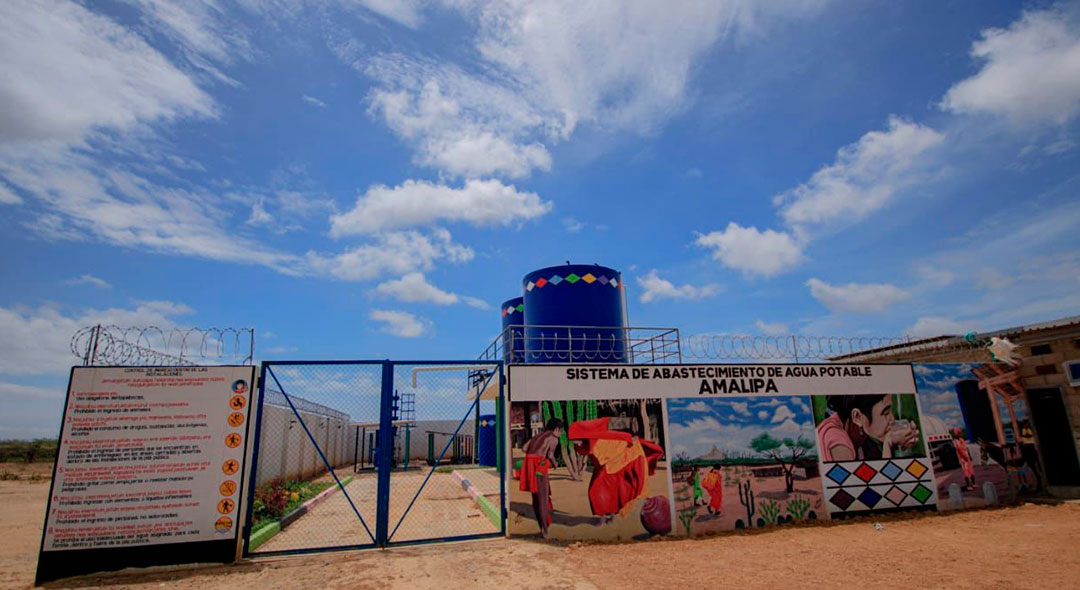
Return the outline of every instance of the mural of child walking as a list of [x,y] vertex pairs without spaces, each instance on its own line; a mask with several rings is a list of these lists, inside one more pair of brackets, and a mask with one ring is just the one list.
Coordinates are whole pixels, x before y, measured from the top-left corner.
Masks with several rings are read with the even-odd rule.
[[560,437],[563,431],[563,422],[558,419],[551,419],[545,425],[545,429],[525,443],[523,449],[526,453],[521,469],[519,490],[531,492],[534,513],[541,530],[541,534],[546,537],[552,521],[553,507],[551,497],[549,476],[551,468],[557,464],[555,452],[558,447]]

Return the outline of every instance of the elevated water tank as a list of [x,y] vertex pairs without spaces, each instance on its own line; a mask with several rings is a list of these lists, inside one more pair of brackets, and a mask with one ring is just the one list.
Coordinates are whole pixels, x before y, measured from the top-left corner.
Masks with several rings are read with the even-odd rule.
[[522,327],[524,323],[524,297],[516,297],[503,302],[501,307],[504,350],[504,360],[516,364],[524,363],[524,333]]
[[565,265],[545,268],[531,272],[523,278],[524,298],[525,350],[525,363],[629,363],[623,296],[622,274],[613,269],[597,265]]

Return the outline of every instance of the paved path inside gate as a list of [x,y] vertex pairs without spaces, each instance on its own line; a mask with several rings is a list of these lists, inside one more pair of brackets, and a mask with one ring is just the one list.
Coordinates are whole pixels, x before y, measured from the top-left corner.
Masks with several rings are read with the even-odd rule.
[[[499,532],[497,528],[477,506],[452,473],[434,472],[402,521],[403,515],[427,476],[428,468],[392,473],[390,487],[389,528],[392,532],[391,541],[409,541]],[[347,495],[339,490],[258,548],[257,552],[281,551],[371,544],[375,532],[377,475],[373,472],[357,474],[345,488]],[[499,475],[494,469],[468,469],[464,472],[478,490],[498,506]],[[349,503],[350,498],[356,510]]]

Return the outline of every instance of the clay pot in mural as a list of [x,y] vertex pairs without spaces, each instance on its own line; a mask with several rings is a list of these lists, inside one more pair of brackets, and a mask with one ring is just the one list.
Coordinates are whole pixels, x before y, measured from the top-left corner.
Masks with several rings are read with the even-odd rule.
[[656,535],[663,535],[669,533],[672,527],[670,513],[670,505],[667,497],[662,495],[659,495],[646,499],[642,507],[641,514],[641,522],[644,528],[650,533]]

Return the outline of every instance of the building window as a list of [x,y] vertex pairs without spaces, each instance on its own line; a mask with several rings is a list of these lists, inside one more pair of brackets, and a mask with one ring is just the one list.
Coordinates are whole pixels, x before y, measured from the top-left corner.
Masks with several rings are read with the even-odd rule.
[[1040,345],[1036,345],[1031,347],[1031,356],[1049,354],[1053,351],[1049,344],[1042,344]]
[[1057,365],[1053,364],[1048,364],[1044,365],[1040,365],[1036,366],[1035,370],[1037,375],[1049,375],[1058,373],[1058,369]]

